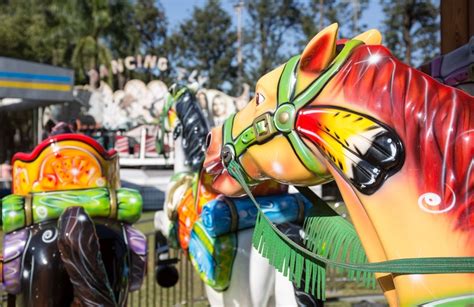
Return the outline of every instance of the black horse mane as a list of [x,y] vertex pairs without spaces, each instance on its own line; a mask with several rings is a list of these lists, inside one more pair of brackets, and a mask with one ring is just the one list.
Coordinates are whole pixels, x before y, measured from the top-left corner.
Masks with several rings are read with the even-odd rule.
[[175,134],[181,134],[182,138],[182,145],[185,155],[185,165],[190,166],[193,171],[198,171],[201,169],[205,156],[206,137],[210,129],[209,124],[205,116],[195,95],[189,89],[177,99],[176,106],[176,110],[180,123],[180,125],[175,129]]

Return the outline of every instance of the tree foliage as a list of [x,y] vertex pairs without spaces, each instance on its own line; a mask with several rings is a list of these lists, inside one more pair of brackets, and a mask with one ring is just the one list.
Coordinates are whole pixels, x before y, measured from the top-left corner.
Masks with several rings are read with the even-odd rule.
[[100,65],[110,66],[111,57],[121,57],[146,52],[154,53],[163,48],[166,35],[166,17],[162,8],[158,1],[148,0],[140,0],[136,1],[126,0],[17,0],[0,2],[0,55],[44,63],[74,68],[76,75],[76,82],[81,84],[87,81],[87,75],[90,68],[99,71]]
[[[67,67],[75,68],[76,82],[82,84],[86,82],[89,69],[98,69],[100,65],[109,65],[111,58],[122,58],[129,55],[148,54],[167,57],[170,61],[172,76],[160,73],[159,78],[169,83],[175,82],[177,66],[185,68],[190,72],[195,70],[208,77],[207,87],[238,91],[237,78],[237,54],[236,25],[232,22],[233,16],[223,8],[223,2],[216,0],[208,0],[202,5],[195,7],[189,18],[185,19],[174,29],[170,29],[163,6],[156,0],[0,0],[0,55]],[[244,81],[251,84],[262,75],[282,63],[292,55],[301,52],[301,48],[322,28],[334,22],[340,23],[340,36],[349,38],[361,32],[365,27],[360,18],[369,4],[369,0],[245,0],[243,40],[244,60]],[[439,36],[438,0],[402,0],[398,1],[380,0],[385,15],[383,32],[385,44],[400,58],[412,65],[432,57],[438,52]],[[158,77],[152,73],[137,70],[124,72],[120,80],[137,78],[147,81]]]
[[175,66],[183,67],[189,71],[197,70],[202,75],[206,75],[208,79],[207,86],[211,88],[223,89],[227,80],[232,86],[235,81],[237,73],[237,69],[235,61],[236,55],[236,41],[237,37],[232,21],[231,16],[223,9],[219,0],[208,0],[203,7],[195,7],[189,19],[184,20],[170,38],[170,51],[169,55],[173,61]]
[[104,34],[105,30],[110,24],[112,19],[107,1],[105,0],[91,0],[89,1],[81,1],[74,3],[79,11],[81,17],[85,18],[81,24],[81,36],[77,39],[71,60],[77,76],[81,79],[85,79],[91,69],[99,70],[100,65],[109,65],[111,58],[111,53],[108,47],[101,38]]
[[302,12],[301,23],[302,30],[304,37],[303,41],[306,42],[325,27],[333,23],[338,23],[340,27],[340,37],[350,38],[355,36],[365,29],[366,25],[361,20],[362,14],[367,8],[369,4],[369,0],[309,0],[307,4],[305,4]]
[[156,53],[160,54],[164,53],[166,48],[167,30],[168,24],[164,9],[160,3],[153,0],[138,0],[134,8],[135,20],[135,27],[139,36],[140,47],[146,51],[146,53]]
[[255,80],[260,76],[274,68],[290,56],[297,42],[291,38],[298,34],[299,27],[298,25],[301,15],[301,4],[296,0],[256,0],[248,2],[246,9],[249,16],[245,33],[246,37],[246,57],[256,64],[247,66],[247,77],[251,80]]
[[395,1],[381,0],[385,15],[384,24],[384,33],[385,44],[402,60],[411,65],[418,65],[432,58],[439,53],[439,6],[430,0],[405,0]]
[[74,29],[68,27],[64,28],[64,17],[54,2],[50,0],[19,0],[15,1],[7,1],[0,4],[0,46],[1,54],[5,56],[45,63],[49,63],[57,65],[67,65],[73,49],[73,44],[69,39],[74,36]]
[[[136,48],[138,49],[128,53],[128,55],[133,54],[150,54],[160,56],[167,56],[168,48],[168,23],[165,11],[160,2],[153,0],[137,0],[133,8],[133,19],[130,23],[133,27],[133,32],[136,38]],[[152,71],[143,71],[138,70],[128,73],[134,78],[141,79],[148,82],[156,78]],[[169,78],[169,71],[159,73],[159,78],[166,83],[170,84],[174,81]]]

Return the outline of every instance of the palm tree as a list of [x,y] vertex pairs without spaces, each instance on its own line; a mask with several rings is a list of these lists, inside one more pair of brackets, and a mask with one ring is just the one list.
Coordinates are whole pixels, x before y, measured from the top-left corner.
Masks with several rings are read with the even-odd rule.
[[[75,2],[75,6],[84,19],[86,18],[83,23],[83,31],[84,35],[78,40],[73,52],[72,59],[72,63],[77,72],[80,73],[80,78],[87,78],[87,74],[89,70],[94,69],[100,72],[100,65],[103,64],[110,70],[111,52],[101,37],[105,28],[110,24],[111,18],[108,6],[108,2],[105,0],[89,0],[87,1],[69,1],[71,2]],[[110,75],[108,81],[111,82]]]

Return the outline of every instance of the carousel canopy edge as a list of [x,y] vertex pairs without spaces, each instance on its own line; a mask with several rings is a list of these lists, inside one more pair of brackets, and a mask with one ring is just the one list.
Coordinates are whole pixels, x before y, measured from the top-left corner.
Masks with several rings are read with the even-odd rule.
[[56,103],[62,101],[73,101],[73,96],[74,74],[74,70],[54,66],[4,57],[0,57],[0,98],[13,98],[0,103],[0,109],[5,106],[22,102],[22,100],[29,101],[38,101]]

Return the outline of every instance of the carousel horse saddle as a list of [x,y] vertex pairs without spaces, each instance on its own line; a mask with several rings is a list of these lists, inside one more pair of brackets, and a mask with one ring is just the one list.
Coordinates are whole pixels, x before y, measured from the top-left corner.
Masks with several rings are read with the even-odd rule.
[[202,280],[208,285],[218,291],[223,291],[227,289],[229,285],[232,271],[233,264],[237,247],[237,238],[236,233],[230,233],[217,237],[210,236],[199,219],[194,225],[189,244],[189,253],[190,259],[193,265],[198,272]]
[[103,224],[117,225],[119,237],[123,239],[129,251],[129,290],[134,291],[140,287],[145,273],[146,265],[146,240],[143,234],[130,225],[140,218],[142,210],[142,197],[138,191],[121,187],[118,178],[118,158],[116,152],[112,151],[107,152],[93,139],[80,135],[68,134],[53,137],[44,141],[30,154],[18,153],[13,158],[13,193],[3,198],[1,204],[2,209],[1,220],[4,234],[3,247],[3,257],[0,270],[1,282],[5,290],[11,294],[18,294],[20,290],[20,282],[23,265],[23,254],[28,248],[35,233],[44,225],[51,225],[53,230],[45,231],[41,238],[44,243],[55,243],[60,235],[55,221],[59,220],[74,208],[81,211],[91,219]]
[[[224,291],[229,286],[235,254],[237,247],[237,231],[253,227],[256,222],[258,210],[248,197],[242,198],[234,198],[220,197],[204,205],[199,220],[194,223],[189,242],[189,254],[192,264],[199,273],[202,280],[217,291]],[[302,222],[305,215],[313,205],[300,194],[284,194],[272,196],[257,197],[257,201],[261,204],[262,210],[274,223],[279,224],[289,222]]]
[[130,224],[134,223],[140,218],[142,206],[142,201],[140,193],[135,190],[124,188],[120,188],[115,191],[105,188],[92,188],[83,190],[56,191],[33,193],[25,196],[13,194],[5,197],[2,201],[2,212],[3,232],[8,233],[38,223],[44,222],[49,220],[58,219],[65,210],[70,207],[82,207],[89,216],[93,218],[110,218]]
[[[206,231],[210,236],[215,237],[232,232],[249,228],[254,227],[258,211],[254,204],[247,198],[234,198],[221,197],[209,202],[203,207],[201,215],[202,223]],[[277,224],[302,221],[305,215],[312,206],[305,197],[299,194],[285,194],[281,195],[257,197],[262,209],[272,222]]]

